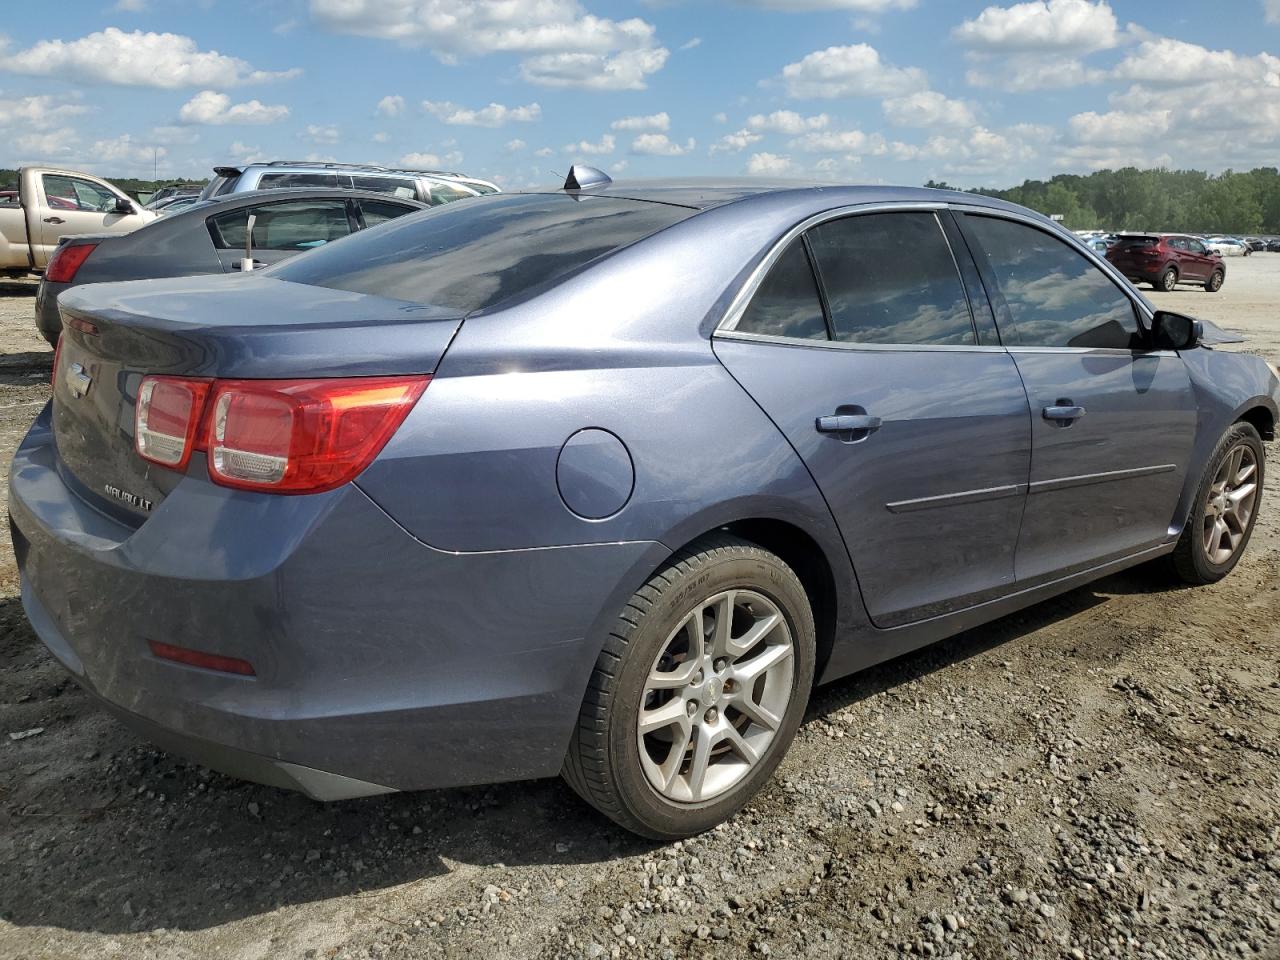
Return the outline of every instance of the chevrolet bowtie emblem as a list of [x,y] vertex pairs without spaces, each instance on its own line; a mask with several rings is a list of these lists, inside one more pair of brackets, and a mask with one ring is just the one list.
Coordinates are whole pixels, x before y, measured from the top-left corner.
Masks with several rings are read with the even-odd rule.
[[69,366],[65,375],[65,383],[74,398],[79,399],[86,395],[90,388],[93,379],[86,371],[83,365],[77,362]]

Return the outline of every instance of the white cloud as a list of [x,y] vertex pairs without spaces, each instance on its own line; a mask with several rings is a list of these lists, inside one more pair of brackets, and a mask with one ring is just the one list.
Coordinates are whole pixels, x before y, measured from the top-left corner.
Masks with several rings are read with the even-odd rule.
[[1194,85],[1201,86],[1226,82],[1259,83],[1274,87],[1280,86],[1280,58],[1265,53],[1255,56],[1241,55],[1229,50],[1211,50],[1195,44],[1170,38],[1156,38],[1143,42],[1115,68],[1115,78],[1151,85],[1168,86]]
[[628,162],[626,159],[622,159],[611,164],[609,168],[610,173],[618,174],[624,172],[628,166]]
[[1107,78],[1107,71],[1087,66],[1081,59],[1040,54],[1021,54],[1004,58],[998,62],[971,69],[966,74],[966,81],[974,87],[992,88],[1007,92],[1023,92],[1052,89],[1066,89],[1101,82]]
[[830,124],[830,117],[824,113],[808,117],[803,116],[797,112],[786,110],[779,110],[767,115],[759,114],[750,116],[747,121],[747,126],[752,130],[796,135],[809,131],[824,129]]
[[694,49],[702,44],[703,40],[699,37],[694,37],[680,45],[678,49],[683,52]]
[[554,151],[548,147],[542,147],[535,151],[535,156],[541,158],[546,158],[554,155]]
[[200,134],[190,126],[182,125],[162,125],[151,128],[149,136],[152,141],[169,146],[189,146],[199,142],[201,138]]
[[165,148],[135,142],[130,134],[124,134],[114,138],[95,141],[89,151],[97,165],[118,164],[128,167],[136,167],[144,165],[149,169],[156,158],[162,159],[168,154]]
[[625,131],[657,131],[664,132],[670,130],[670,117],[665,111],[660,113],[644,116],[628,116],[613,121],[610,125],[611,129]]
[[577,0],[310,0],[310,11],[321,25],[339,32],[386,39],[430,49],[440,60],[451,63],[463,57],[505,52],[526,56],[519,70],[525,81],[549,86],[594,89],[644,89],[646,76],[662,68],[670,51],[657,44],[654,26],[641,19],[613,20],[589,14]]
[[1280,0],[1263,0],[1265,21],[1269,23],[1280,23]]
[[864,14],[877,14],[892,9],[906,10],[915,7],[918,0],[744,0],[748,5],[789,12],[801,12],[831,10],[841,10]]
[[[598,142],[592,143],[584,139],[574,144],[565,145],[563,152],[567,154],[596,155],[605,155],[613,153],[616,148],[616,138],[610,134],[604,134]],[[550,155],[538,151],[539,156]]]
[[117,28],[111,27],[73,41],[51,40],[42,41],[27,49],[6,55],[0,63],[0,69],[23,74],[57,77],[61,80],[173,89],[190,86],[228,86],[290,78],[301,74],[300,70],[273,72],[258,70],[243,60],[211,51],[200,51],[192,38],[178,34],[135,31],[127,33]]
[[442,165],[440,156],[436,154],[419,152],[414,152],[403,155],[398,162],[402,167],[413,169],[437,169]]
[[112,9],[117,12],[131,12],[135,13],[144,12],[147,8],[147,0],[117,0]]
[[720,124],[724,124],[728,122],[727,114],[723,112],[715,113],[712,118],[715,123]]
[[45,129],[64,122],[71,117],[85,113],[89,109],[78,103],[66,101],[51,95],[37,95],[8,99],[0,98],[0,128],[19,124],[38,129]]
[[373,134],[372,140],[377,143],[384,144],[389,142],[391,138],[389,133],[382,131],[380,131]]
[[696,141],[691,137],[683,144],[671,141],[666,134],[656,133],[645,133],[635,138],[631,145],[631,153],[653,156],[665,156],[669,157],[682,156],[693,152],[696,147]]
[[511,140],[506,143],[504,148],[506,152],[510,153],[523,152],[527,147],[527,143],[523,140],[517,138]]
[[399,116],[403,112],[405,105],[405,100],[403,96],[399,95],[386,95],[378,103],[375,111],[377,115],[391,117]]
[[326,125],[308,124],[305,129],[304,137],[314,143],[330,145],[338,143],[341,138],[339,129],[334,125]]
[[896,96],[927,88],[924,72],[917,68],[898,68],[883,62],[877,50],[865,43],[850,46],[832,47],[808,54],[799,61],[784,66],[781,77],[790,96],[797,98],[822,97],[826,98],[868,96]]
[[428,101],[422,101],[422,108],[427,112],[446,124],[464,126],[499,127],[509,122],[534,122],[541,119],[541,106],[535,102],[525,106],[509,107],[493,102],[478,110],[465,108],[448,101]]
[[21,154],[34,159],[44,158],[49,159],[64,157],[70,154],[74,146],[78,141],[78,136],[73,128],[62,128],[49,132],[30,133],[17,137],[13,142],[14,146]]
[[1113,111],[1103,114],[1087,112],[1072,116],[1069,121],[1069,129],[1074,140],[1084,144],[1129,145],[1145,144],[1168,133],[1170,126],[1170,111],[1135,112]]
[[220,125],[229,124],[269,124],[283,119],[289,115],[289,109],[282,105],[266,105],[255,99],[242,103],[232,104],[230,96],[211,90],[204,90],[194,96],[179,109],[179,121],[188,124]]
[[670,53],[664,47],[624,51],[612,56],[584,53],[560,53],[535,56],[521,63],[521,77],[528,82],[550,87],[572,87],[596,90],[642,90],[646,88],[646,77],[662,68]]
[[860,130],[850,130],[848,131],[831,131],[811,132],[790,142],[792,149],[810,153],[825,152],[860,153],[865,151],[877,141]]
[[766,152],[752,154],[748,161],[746,168],[748,174],[758,176],[778,175],[793,171],[793,164],[789,157]]
[[965,21],[952,32],[956,39],[974,49],[1003,52],[1028,51],[1069,51],[1081,53],[1113,48],[1121,42],[1121,32],[1115,16],[1106,0],[1034,0],[1005,7],[990,5],[974,19]]
[[710,154],[715,155],[719,153],[738,153],[764,138],[762,134],[747,128],[743,128],[733,133],[724,135],[710,147]]
[[936,91],[919,91],[902,97],[887,99],[882,104],[883,113],[890,124],[897,126],[934,128],[971,126],[977,121],[972,107],[963,101],[951,99]]
[[228,147],[228,152],[237,163],[247,164],[263,161],[269,159],[262,152],[261,148],[256,145],[248,145],[240,141],[235,141]]

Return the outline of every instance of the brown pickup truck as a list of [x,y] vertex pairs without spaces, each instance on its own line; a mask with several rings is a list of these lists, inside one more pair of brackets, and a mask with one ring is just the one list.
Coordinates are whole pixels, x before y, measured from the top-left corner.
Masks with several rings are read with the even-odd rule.
[[19,190],[0,191],[0,275],[20,275],[43,270],[62,237],[88,234],[127,233],[155,219],[157,214],[146,210],[109,182],[82,172],[39,167],[26,167],[19,170]]

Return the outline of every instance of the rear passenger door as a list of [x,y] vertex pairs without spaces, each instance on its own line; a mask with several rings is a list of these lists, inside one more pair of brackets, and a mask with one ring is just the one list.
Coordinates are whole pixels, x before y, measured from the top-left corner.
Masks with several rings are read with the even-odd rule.
[[1045,228],[1024,221],[972,212],[960,216],[994,305],[1001,335],[1016,363],[1030,400],[1033,443],[1028,500],[1017,547],[1017,574],[1020,584],[1030,585],[1155,546],[1176,534],[1170,527],[1188,467],[1196,426],[1196,407],[1185,365],[1176,352],[1152,349],[1133,298],[1081,252]]
[[212,241],[225,271],[239,270],[245,252],[248,218],[253,214],[253,258],[258,269],[348,235],[357,227],[353,223],[354,215],[344,197],[331,198],[279,200],[243,207],[210,216],[206,221]]
[[1008,592],[1014,580],[1014,555],[1029,463],[1030,431],[1026,396],[1013,361],[997,343],[985,300],[975,321],[961,270],[980,292],[975,271],[945,209],[898,209],[834,217],[800,232],[777,251],[757,288],[730,313],[713,343],[718,357],[784,433],[821,488],[848,546],[869,615],[878,626],[889,627],[950,612]]

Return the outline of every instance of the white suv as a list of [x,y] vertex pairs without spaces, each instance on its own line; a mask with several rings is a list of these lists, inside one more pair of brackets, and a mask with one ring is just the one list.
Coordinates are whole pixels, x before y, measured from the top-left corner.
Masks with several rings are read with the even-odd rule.
[[276,161],[267,163],[254,163],[239,167],[214,167],[215,176],[200,194],[201,199],[249,191],[309,187],[334,187],[369,190],[436,205],[463,198],[499,192],[499,188],[491,182],[455,173],[397,169],[368,165],[334,163]]

